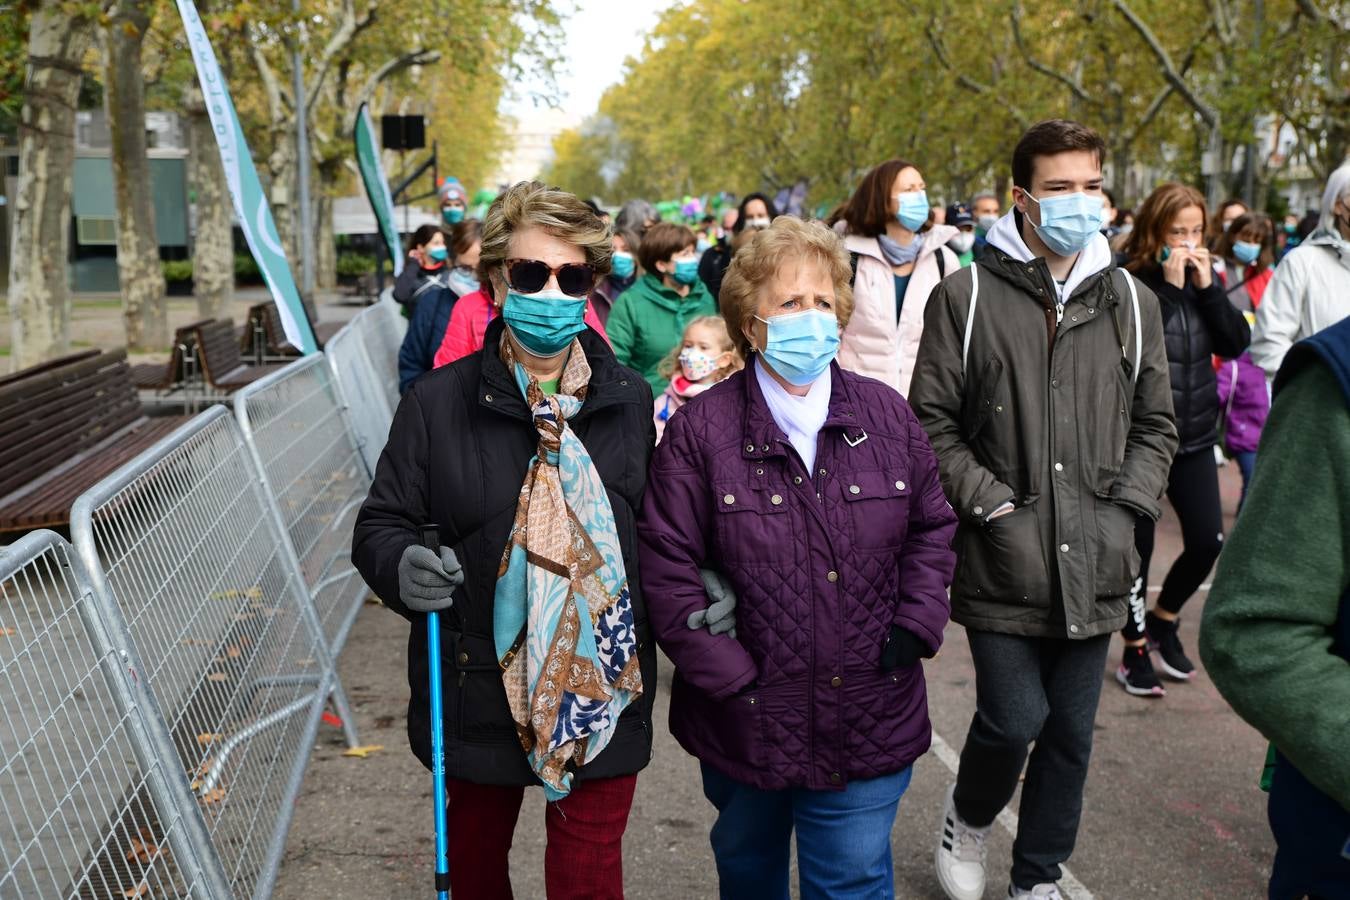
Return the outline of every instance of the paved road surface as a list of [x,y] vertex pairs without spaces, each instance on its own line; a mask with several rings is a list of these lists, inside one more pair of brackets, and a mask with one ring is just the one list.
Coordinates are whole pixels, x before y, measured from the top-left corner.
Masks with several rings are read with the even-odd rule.
[[[1127,697],[1110,678],[1120,652],[1117,644],[1109,661],[1078,849],[1068,865],[1083,898],[1261,898],[1273,846],[1265,824],[1264,798],[1255,785],[1264,757],[1265,742],[1230,711],[1202,672],[1194,684],[1175,686],[1161,702]],[[365,743],[385,745],[367,759],[344,758],[337,730],[325,726],[297,808],[276,893],[278,900],[430,897],[433,850],[429,776],[407,749],[404,720],[407,691],[404,664],[407,625],[396,615],[373,605],[364,608],[339,666]],[[701,793],[696,766],[664,728],[670,673],[668,664],[659,677],[656,759],[641,776],[625,845],[625,883],[629,898],[715,898],[716,878],[707,838],[713,812]],[[919,763],[892,835],[899,898],[941,898],[931,861],[943,793],[952,776],[944,757],[954,763],[974,709],[974,677],[963,629],[951,625],[942,657],[927,666],[931,716],[939,742]],[[518,898],[542,898],[543,804],[541,792],[529,792],[513,847],[513,878]],[[991,843],[990,897],[1003,896],[1011,842],[1009,831],[997,825]],[[1169,513],[1159,530],[1152,581],[1157,585],[1179,549],[1179,529]],[[1236,468],[1221,469],[1226,510],[1234,509],[1238,485]],[[1203,593],[1184,614],[1183,638],[1192,648]]]

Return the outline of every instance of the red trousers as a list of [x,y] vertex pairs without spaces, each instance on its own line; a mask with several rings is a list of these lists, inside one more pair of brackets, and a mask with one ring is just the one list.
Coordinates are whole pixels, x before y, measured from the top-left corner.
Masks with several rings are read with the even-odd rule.
[[[570,794],[558,802],[546,805],[545,883],[548,900],[623,900],[622,841],[636,786],[636,774],[592,781],[574,781]],[[447,778],[448,858],[452,896],[459,900],[509,900],[513,897],[509,874],[508,858],[525,788],[481,785]]]

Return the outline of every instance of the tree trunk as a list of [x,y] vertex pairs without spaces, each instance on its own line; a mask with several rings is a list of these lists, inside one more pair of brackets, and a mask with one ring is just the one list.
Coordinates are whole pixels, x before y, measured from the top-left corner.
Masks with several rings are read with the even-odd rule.
[[336,251],[333,217],[334,201],[330,186],[336,185],[340,179],[342,161],[338,159],[322,161],[318,167],[318,176],[315,194],[315,224],[316,228],[315,247],[315,272],[316,288],[323,290],[331,290],[337,286]]
[[111,138],[111,157],[116,203],[117,263],[127,344],[130,350],[164,349],[169,342],[165,281],[161,267],[155,226],[148,159],[146,153],[144,87],[141,64],[144,35],[149,26],[148,0],[113,0],[104,32],[104,68],[105,102]]
[[234,297],[234,263],[231,203],[217,144],[201,91],[194,78],[185,93],[184,105],[188,114],[189,158],[189,183],[195,196],[195,234],[193,240],[193,281],[199,316],[203,318],[223,317],[229,309]]
[[68,268],[72,186],[75,149],[75,111],[82,80],[80,62],[91,40],[92,29],[87,19],[70,15],[58,0],[43,0],[31,16],[24,102],[19,124],[19,176],[15,194],[8,307],[11,319],[12,366],[18,370],[58,356],[69,349],[70,298]]

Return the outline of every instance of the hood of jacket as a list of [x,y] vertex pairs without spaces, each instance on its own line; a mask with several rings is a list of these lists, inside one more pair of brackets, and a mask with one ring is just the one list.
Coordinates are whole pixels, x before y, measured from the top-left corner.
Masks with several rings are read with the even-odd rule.
[[[1064,285],[1060,297],[1061,301],[1068,300],[1077,288],[1093,276],[1112,267],[1114,260],[1107,239],[1098,232],[1084,250],[1079,253]],[[998,220],[987,236],[988,243],[1019,262],[1028,263],[1035,257],[1027,246],[1020,232],[1019,214],[1014,208]]]

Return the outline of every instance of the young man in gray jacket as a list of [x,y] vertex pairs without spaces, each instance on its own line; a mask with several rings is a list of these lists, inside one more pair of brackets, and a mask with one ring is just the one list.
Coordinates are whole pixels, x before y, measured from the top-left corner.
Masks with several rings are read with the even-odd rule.
[[942,281],[930,299],[909,399],[937,451],[944,491],[960,518],[952,619],[966,626],[977,677],[977,710],[963,748],[957,782],[948,793],[936,858],[939,881],[952,900],[981,899],[985,885],[985,839],[998,812],[1010,801],[1026,768],[1008,897],[1059,898],[1057,882],[1074,847],[1110,635],[1125,623],[1128,591],[1139,567],[1133,536],[1136,513],[1156,518],[1177,440],[1157,298],[1114,263],[1101,229],[1104,141],[1093,130],[1072,121],[1052,120],[1036,124],[1021,138],[1013,154],[1014,206],[988,233],[988,248],[980,262]]

